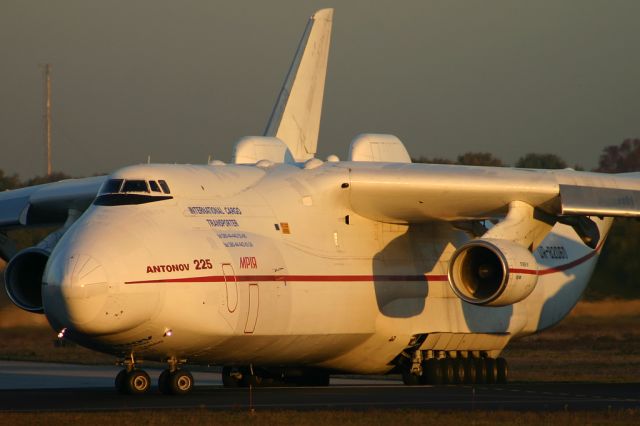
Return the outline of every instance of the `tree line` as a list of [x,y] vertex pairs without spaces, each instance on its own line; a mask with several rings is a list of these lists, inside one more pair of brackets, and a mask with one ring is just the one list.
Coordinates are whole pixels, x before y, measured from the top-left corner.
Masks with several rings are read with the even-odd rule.
[[50,175],[38,176],[22,181],[18,174],[6,175],[4,171],[0,169],[0,191],[8,190],[47,183],[55,182],[66,179],[70,179],[72,177],[61,172],[55,172]]
[[[640,298],[640,284],[636,282],[636,277],[640,276],[640,262],[636,258],[640,253],[640,221],[633,219],[616,219],[590,284],[584,296],[590,299],[597,299],[609,297],[632,298]],[[592,171],[606,173],[618,173],[640,171],[640,138],[625,139],[620,145],[605,146],[600,156],[598,167]],[[468,152],[458,156],[455,161],[449,159],[420,157],[412,159],[414,162],[506,167],[506,164],[489,152]],[[514,166],[520,168],[553,169],[563,169],[568,167],[567,162],[555,154],[543,153],[529,153],[519,158]],[[56,172],[49,176],[39,176],[22,181],[17,174],[7,175],[0,169],[0,191],[51,182],[69,178],[65,173]],[[19,249],[36,244],[52,230],[37,229],[10,231],[10,237],[16,240]],[[571,167],[576,170],[584,170],[579,165]]]
[[[438,157],[432,158],[422,156],[411,159],[415,163],[450,164],[477,166],[508,167],[501,159],[488,152],[467,152],[458,156],[456,160],[452,160]],[[520,157],[514,166],[518,168],[547,169],[564,169],[569,167],[565,161],[557,155],[548,153],[543,154],[535,153],[529,153]],[[581,166],[577,165],[573,167],[576,170],[584,170]]]

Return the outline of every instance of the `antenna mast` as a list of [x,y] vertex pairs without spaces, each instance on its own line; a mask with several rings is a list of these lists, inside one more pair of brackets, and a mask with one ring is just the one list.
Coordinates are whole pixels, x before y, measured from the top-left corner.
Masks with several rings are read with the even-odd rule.
[[51,99],[51,74],[52,64],[45,64],[43,68],[43,83],[44,87],[43,102],[43,137],[46,150],[46,160],[47,176],[51,176],[52,170],[51,143],[52,141],[51,134],[52,124],[51,126],[52,118],[51,112],[52,108]]

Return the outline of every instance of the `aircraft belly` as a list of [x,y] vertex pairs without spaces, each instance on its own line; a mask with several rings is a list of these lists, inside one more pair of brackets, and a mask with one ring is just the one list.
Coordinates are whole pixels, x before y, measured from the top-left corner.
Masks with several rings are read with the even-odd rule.
[[262,365],[302,364],[307,365],[320,365],[328,359],[334,357],[336,353],[344,353],[369,337],[356,334],[342,335],[332,334],[322,335],[288,335],[246,335],[230,337],[215,345],[210,345],[198,352],[193,359],[205,360],[209,363],[239,365],[252,363]]

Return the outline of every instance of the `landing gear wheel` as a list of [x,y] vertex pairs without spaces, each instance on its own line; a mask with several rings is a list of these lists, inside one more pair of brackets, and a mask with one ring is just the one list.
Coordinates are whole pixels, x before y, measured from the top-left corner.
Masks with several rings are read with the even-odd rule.
[[408,386],[413,386],[420,385],[422,381],[421,379],[424,377],[424,372],[422,377],[417,375],[412,373],[409,368],[405,368],[404,370],[403,368],[402,375],[403,383]]
[[117,375],[115,379],[115,387],[118,393],[124,394],[128,394],[126,381],[127,377],[127,371],[126,369],[122,369]]
[[477,358],[472,360],[476,371],[476,379],[475,384],[485,384],[487,379],[487,366],[482,358]]
[[492,358],[484,358],[484,361],[486,365],[487,369],[486,383],[489,384],[493,384],[497,382],[498,369],[497,368],[496,360]]
[[466,364],[464,359],[461,358],[457,358],[453,360],[454,379],[454,383],[459,384],[465,383],[466,377]]
[[425,377],[425,383],[433,385],[437,385],[442,383],[442,369],[440,368],[440,364],[438,360],[433,358],[430,358],[423,362],[423,377]]
[[476,383],[476,379],[477,375],[475,366],[473,358],[466,358],[464,361],[465,374],[465,378],[464,383],[467,384],[472,384]]
[[149,375],[145,371],[141,370],[131,370],[126,376],[126,388],[129,394],[143,394],[147,392],[150,388],[151,381]]
[[236,368],[229,366],[225,366],[222,370],[222,378],[223,386],[229,388],[236,388],[242,385],[243,374]]
[[502,384],[506,384],[508,381],[508,365],[505,359],[503,358],[498,358],[496,359],[497,371],[497,383]]
[[440,360],[439,361],[442,372],[442,380],[443,384],[454,384],[455,382],[453,360],[449,358],[445,358]]
[[177,395],[183,395],[188,393],[192,390],[194,382],[193,377],[187,370],[176,370],[170,374],[168,384],[169,382],[169,388],[172,394]]
[[171,394],[171,390],[169,385],[169,381],[171,373],[169,369],[164,369],[166,370],[163,370],[159,377],[158,382],[158,387],[161,393],[167,395]]

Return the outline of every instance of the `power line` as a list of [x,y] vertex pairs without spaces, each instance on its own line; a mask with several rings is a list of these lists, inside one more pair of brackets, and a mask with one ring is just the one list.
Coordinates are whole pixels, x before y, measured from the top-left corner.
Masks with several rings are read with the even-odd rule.
[[51,153],[52,143],[52,103],[51,94],[52,90],[51,83],[51,76],[52,64],[45,64],[43,67],[43,136],[46,153],[46,168],[47,176],[50,176],[52,172],[52,157]]

